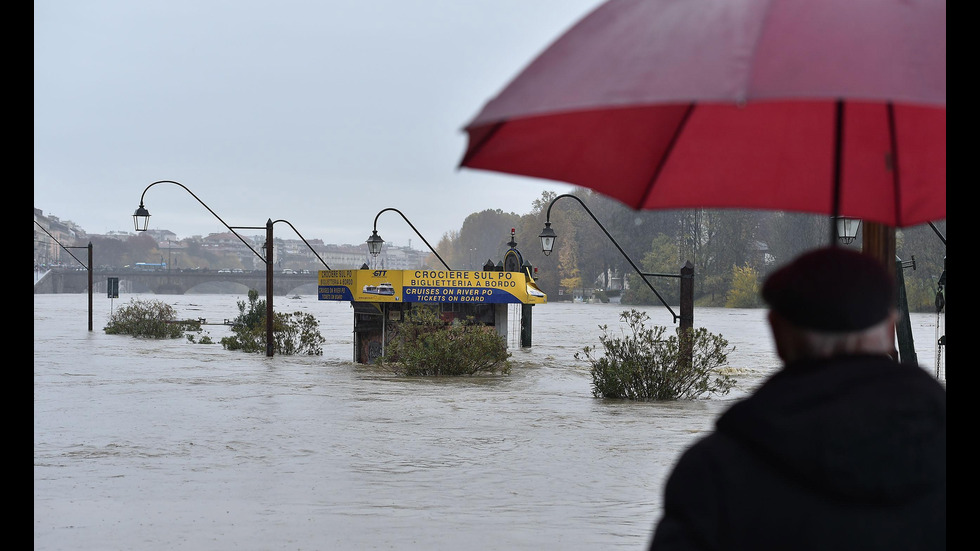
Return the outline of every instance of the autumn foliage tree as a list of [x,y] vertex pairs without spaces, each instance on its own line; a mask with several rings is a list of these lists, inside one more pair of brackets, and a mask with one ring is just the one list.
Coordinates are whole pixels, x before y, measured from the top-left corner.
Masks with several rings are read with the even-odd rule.
[[732,282],[726,297],[726,302],[725,306],[729,308],[754,308],[760,306],[759,281],[759,276],[757,271],[749,265],[732,267]]

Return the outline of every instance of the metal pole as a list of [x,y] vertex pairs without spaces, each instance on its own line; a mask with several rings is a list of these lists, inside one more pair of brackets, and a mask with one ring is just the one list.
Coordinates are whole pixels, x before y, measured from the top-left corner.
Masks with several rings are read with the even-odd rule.
[[682,361],[685,362],[685,367],[689,367],[693,365],[693,340],[694,306],[693,292],[694,282],[694,266],[689,260],[681,269],[680,292],[680,318],[679,329],[681,334],[679,342],[683,344]]
[[88,329],[91,333],[93,329],[93,246],[91,242],[89,242],[87,247],[88,251],[88,263],[87,267],[88,277]]
[[533,305],[525,304],[521,304],[521,318],[520,322],[521,328],[521,341],[520,346],[523,348],[530,348],[532,344],[532,311]]
[[[898,318],[896,322],[896,333],[899,351],[899,360],[903,363],[918,365],[917,355],[915,351],[914,338],[910,318],[904,274],[905,263],[900,258],[896,256],[894,269],[896,277],[898,294],[897,301]],[[914,269],[915,263],[914,258],[909,265]]]
[[694,265],[688,260],[685,265],[681,269],[680,294],[680,322],[679,327],[682,329],[693,329],[694,319],[694,301],[693,297],[694,277]]
[[838,99],[835,104],[834,168],[834,172],[832,204],[832,212],[830,234],[830,246],[834,247],[838,246],[836,222],[840,214],[841,179],[842,177],[842,160],[843,140],[844,104],[842,100]]
[[945,247],[946,244],[946,239],[945,237],[936,226],[933,222],[928,222],[929,226],[933,229],[942,242]]
[[266,336],[267,342],[266,351],[266,355],[271,358],[274,354],[274,322],[273,297],[274,293],[273,276],[273,221],[269,219],[266,225],[266,273],[267,277],[266,288],[267,303],[266,316],[266,321],[267,329]]

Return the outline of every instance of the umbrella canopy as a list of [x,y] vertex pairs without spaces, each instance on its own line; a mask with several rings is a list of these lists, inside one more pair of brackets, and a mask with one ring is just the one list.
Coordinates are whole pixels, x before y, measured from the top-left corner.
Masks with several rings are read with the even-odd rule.
[[946,217],[946,4],[938,0],[610,0],[592,12],[550,46],[522,72],[465,127],[469,142],[460,166],[554,180],[590,188],[636,209],[701,208],[751,208],[806,212],[860,218],[902,228]]

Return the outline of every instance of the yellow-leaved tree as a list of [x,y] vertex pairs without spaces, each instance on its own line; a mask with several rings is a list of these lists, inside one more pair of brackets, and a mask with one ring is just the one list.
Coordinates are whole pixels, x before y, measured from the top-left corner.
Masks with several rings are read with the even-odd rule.
[[731,308],[754,308],[760,306],[759,287],[759,279],[758,272],[748,264],[741,267],[737,266],[733,266],[732,283],[726,297],[726,307]]

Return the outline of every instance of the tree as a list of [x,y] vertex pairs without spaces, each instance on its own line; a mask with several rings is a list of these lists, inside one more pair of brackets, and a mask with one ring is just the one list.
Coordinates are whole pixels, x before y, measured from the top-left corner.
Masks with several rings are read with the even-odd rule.
[[569,226],[567,230],[567,238],[556,242],[558,261],[558,268],[561,287],[573,296],[576,289],[582,289],[582,279],[578,259],[578,247],[576,241],[577,226]]
[[[649,251],[644,255],[641,266],[645,273],[679,274],[681,264],[677,248],[672,238],[663,234],[658,234],[652,241]],[[626,277],[628,285],[621,298],[622,304],[644,305],[661,304],[660,300],[654,294],[640,276],[631,268]],[[651,278],[650,282],[665,301],[671,304],[679,304],[679,286],[678,281],[669,282],[658,278]]]
[[803,213],[781,212],[772,212],[766,216],[762,225],[760,239],[767,244],[770,261],[766,268],[771,269],[787,263],[804,252],[827,245],[830,228],[830,220],[827,216]]
[[946,247],[939,235],[945,237],[946,229],[945,221],[935,223],[939,233],[927,224],[896,231],[896,255],[904,262],[909,263],[915,259],[915,269],[908,268],[903,271],[910,311],[927,312],[936,311],[935,299],[939,288],[939,278],[945,271]]
[[[460,259],[459,232],[455,231],[450,231],[443,234],[435,248],[441,257],[452,267],[456,267],[460,266]],[[438,263],[438,259],[435,256],[430,254],[431,259]],[[429,264],[427,258],[426,263],[426,267],[434,267]],[[439,268],[443,268],[440,264]]]
[[[731,376],[719,369],[726,364],[729,351],[728,341],[701,328],[664,338],[665,327],[657,326],[649,329],[644,326],[649,317],[644,313],[631,309],[622,313],[619,318],[629,326],[629,332],[622,338],[611,337],[606,326],[600,326],[603,333],[600,337],[603,355],[598,355],[599,350],[586,346],[581,354],[576,353],[576,358],[584,356],[591,364],[593,396],[597,397],[630,399],[639,401],[695,399],[708,393],[727,394],[736,382]],[[692,345],[693,361],[688,365],[682,353],[688,341]]]
[[488,259],[493,258],[502,259],[508,247],[510,229],[516,227],[520,217],[516,214],[505,212],[499,209],[488,209],[477,213],[472,214],[466,218],[460,231],[460,244],[461,252],[464,258],[459,264],[473,270],[480,270]]
[[692,260],[696,266],[695,297],[707,305],[723,305],[728,289],[731,284],[731,266],[745,263],[750,256],[749,250],[754,248],[758,231],[760,214],[752,211],[725,209],[698,209],[689,212],[684,224],[684,249],[692,252],[681,256]]
[[754,308],[760,306],[760,288],[758,272],[750,266],[746,265],[741,267],[737,266],[732,266],[732,283],[727,295],[725,308]]
[[[322,345],[326,340],[319,332],[317,319],[309,313],[295,312],[291,314],[275,312],[273,318],[273,349],[275,353],[285,355],[301,354],[312,355],[322,355]],[[266,325],[266,302],[258,299],[258,291],[249,289],[248,302],[238,301],[239,314],[232,324],[233,336],[222,338],[220,342],[225,349],[254,353],[266,351],[267,336]]]

